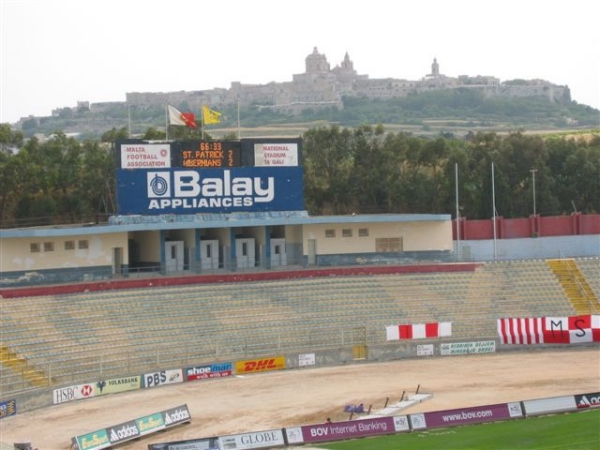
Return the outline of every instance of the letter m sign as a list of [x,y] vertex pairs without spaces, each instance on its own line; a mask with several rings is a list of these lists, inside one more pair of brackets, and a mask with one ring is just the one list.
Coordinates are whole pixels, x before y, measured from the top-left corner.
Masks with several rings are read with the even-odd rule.
[[592,316],[586,316],[556,317],[546,317],[544,321],[544,343],[549,344],[555,343],[560,344],[569,344],[589,342],[593,342],[592,323]]

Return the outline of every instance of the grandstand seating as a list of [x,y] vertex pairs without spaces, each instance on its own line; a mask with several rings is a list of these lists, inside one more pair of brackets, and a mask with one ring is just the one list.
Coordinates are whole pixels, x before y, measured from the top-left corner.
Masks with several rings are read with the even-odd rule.
[[583,273],[577,264],[574,259],[554,259],[546,261],[560,283],[565,293],[578,314],[587,314],[600,312],[600,305],[594,292]]
[[600,299],[600,260],[597,258],[582,258],[576,260],[577,265],[581,271],[584,275],[596,298],[596,299]]
[[[187,365],[258,357],[296,351],[308,351],[350,345],[386,344],[386,325],[450,321],[452,325],[452,339],[497,339],[497,319],[503,317],[529,317],[574,315],[574,310],[553,273],[544,261],[507,261],[483,264],[473,271],[322,277],[237,283],[202,284],[6,299],[1,300],[0,323],[3,331],[1,344],[27,359],[28,365],[44,372],[53,384],[80,382],[122,376]],[[18,373],[0,362],[0,396],[34,387]],[[600,259],[590,259],[581,264],[581,271],[590,278],[600,268]],[[598,277],[589,282],[598,293]],[[366,333],[353,333],[360,328]]]

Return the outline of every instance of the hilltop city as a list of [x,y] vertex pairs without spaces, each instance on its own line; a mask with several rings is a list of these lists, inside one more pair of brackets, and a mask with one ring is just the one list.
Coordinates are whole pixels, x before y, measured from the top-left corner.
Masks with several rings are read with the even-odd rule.
[[[463,75],[452,77],[444,75],[436,58],[433,59],[430,72],[419,80],[388,78],[371,79],[368,75],[358,74],[347,52],[342,61],[332,69],[326,57],[315,48],[305,59],[305,73],[294,74],[292,81],[263,84],[244,84],[238,81],[232,82],[230,88],[217,88],[206,90],[170,92],[127,92],[125,106],[145,108],[168,104],[177,105],[186,104],[197,110],[204,103],[216,108],[221,108],[238,104],[242,106],[254,105],[264,108],[271,108],[281,112],[296,113],[308,108],[316,109],[330,107],[343,108],[343,97],[359,97],[389,99],[430,91],[462,88],[479,90],[487,97],[532,97],[543,98],[553,103],[563,104],[571,101],[569,87],[557,85],[541,79],[501,81],[493,76],[473,76]],[[87,101],[78,102],[77,109],[100,109],[111,106],[123,105],[123,102],[96,103],[92,105]],[[53,110],[53,115],[58,115],[62,109]]]

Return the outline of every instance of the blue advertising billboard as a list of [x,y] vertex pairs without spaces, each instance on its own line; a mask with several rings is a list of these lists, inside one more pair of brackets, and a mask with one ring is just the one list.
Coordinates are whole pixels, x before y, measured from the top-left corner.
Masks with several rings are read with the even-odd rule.
[[250,212],[283,211],[300,211],[304,209],[303,192],[303,168],[299,166],[282,166],[278,167],[251,167],[196,169],[186,168],[171,168],[143,170],[117,169],[117,194],[119,215],[134,214],[146,215]]

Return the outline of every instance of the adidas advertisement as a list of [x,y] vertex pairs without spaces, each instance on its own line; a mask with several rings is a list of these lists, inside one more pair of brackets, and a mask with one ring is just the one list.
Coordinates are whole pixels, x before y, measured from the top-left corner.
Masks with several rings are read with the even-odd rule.
[[132,439],[139,436],[140,434],[135,422],[136,421],[131,421],[124,423],[111,427],[106,430],[108,434],[111,444],[120,442]]
[[186,404],[170,409],[162,412],[164,421],[165,427],[169,427],[175,425],[187,422],[191,420],[190,414]]
[[575,402],[578,409],[594,407],[600,407],[600,392],[593,393],[580,395],[575,395]]

